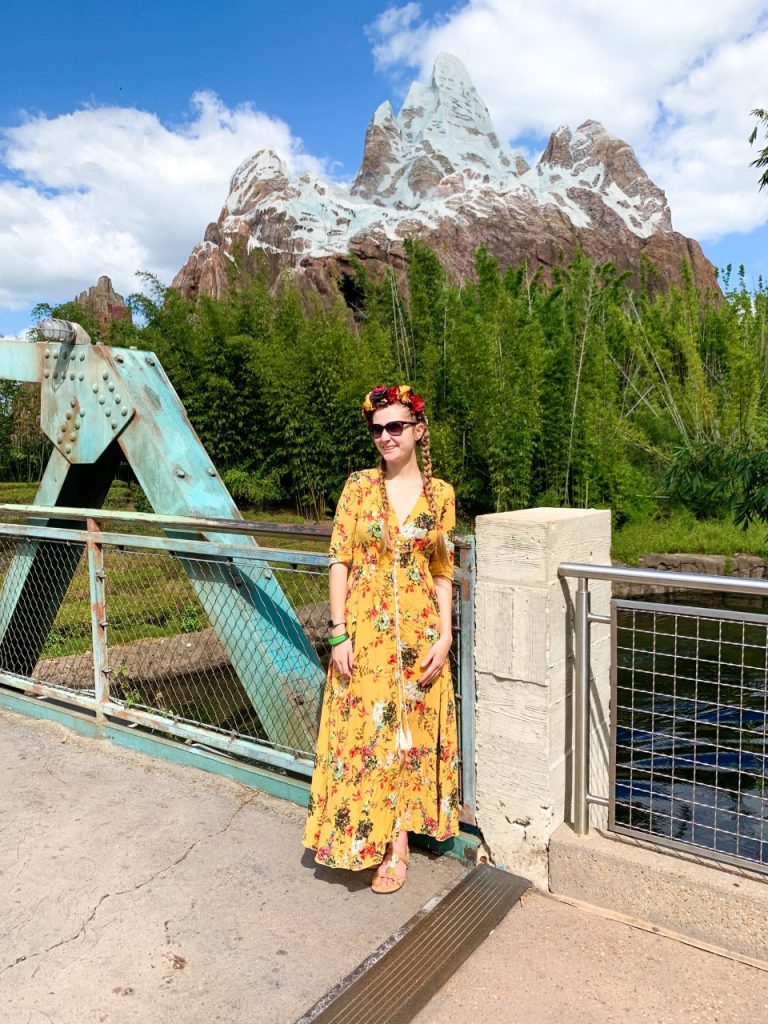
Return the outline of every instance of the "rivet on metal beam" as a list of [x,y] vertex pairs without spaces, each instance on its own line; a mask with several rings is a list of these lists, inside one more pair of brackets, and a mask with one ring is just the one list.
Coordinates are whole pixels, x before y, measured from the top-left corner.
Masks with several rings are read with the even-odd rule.
[[59,444],[62,442],[63,438],[63,436],[62,435],[58,435],[56,439],[56,443]]
[[184,470],[180,468],[176,468],[176,475],[181,478],[185,478],[186,474]]
[[148,357],[145,360],[148,365],[153,366],[155,365],[155,361]]
[[117,423],[113,421],[111,423],[111,427],[114,431],[117,427]]
[[122,401],[122,397],[118,394],[116,395],[115,396],[115,403],[119,405]]
[[110,410],[109,408],[105,410],[105,414],[107,417],[111,417],[111,408]]
[[81,352],[79,357],[80,361],[84,361],[85,357],[85,353],[83,352]]
[[70,404],[73,409],[77,405],[77,400],[76,399],[73,395],[70,400]]
[[80,427],[80,424],[76,421],[73,426],[74,431],[78,431]]
[[127,407],[123,406],[121,409],[121,414],[122,416],[126,416],[128,412]]
[[65,415],[67,420],[70,420],[72,417],[72,411],[68,409]]
[[85,410],[81,409],[80,411],[79,409],[79,417],[82,418],[85,416]]
[[51,354],[49,349],[46,349],[44,354],[46,359],[49,359]]
[[106,381],[107,379],[108,381],[108,376],[109,376],[107,371],[103,371],[102,374],[102,379]]
[[84,379],[84,372],[83,374],[82,372],[78,374],[78,380],[82,382]]
[[73,371],[69,376],[71,381],[74,381],[75,379],[75,375]]
[[211,467],[209,467],[207,472],[209,476],[214,477],[216,476],[216,472],[215,468]]
[[74,361],[76,359],[76,355],[73,351],[70,355],[70,361]]
[[115,390],[115,386],[113,382],[110,382],[108,386],[109,391],[113,391]]
[[71,444],[67,444],[65,447],[65,451],[67,454],[71,453],[72,449],[72,448]]
[[98,386],[97,384],[93,384],[92,387],[92,391],[95,393],[99,392],[98,391]]
[[124,357],[122,355],[118,354],[115,357],[116,361],[121,363],[124,361]]
[[105,404],[105,400],[104,396],[100,396],[98,401],[100,405],[104,405]]
[[58,377],[58,373],[55,369],[53,375],[54,379]]
[[49,378],[50,376],[50,371],[46,369],[44,372],[44,376],[45,378]]

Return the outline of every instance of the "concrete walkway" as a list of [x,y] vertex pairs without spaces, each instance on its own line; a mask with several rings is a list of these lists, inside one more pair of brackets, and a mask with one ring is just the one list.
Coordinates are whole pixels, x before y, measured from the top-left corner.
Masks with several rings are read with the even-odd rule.
[[[63,727],[0,711],[0,1021],[4,1024],[209,1024],[290,1024],[435,894],[455,883],[464,869],[455,861],[415,854],[406,887],[393,898],[372,895],[366,877],[318,869],[300,847],[304,810],[220,778],[79,737]],[[419,1024],[476,1015],[485,1023],[565,1021],[684,1024],[768,1019],[768,973],[612,922],[534,894],[524,900],[418,1017]]]

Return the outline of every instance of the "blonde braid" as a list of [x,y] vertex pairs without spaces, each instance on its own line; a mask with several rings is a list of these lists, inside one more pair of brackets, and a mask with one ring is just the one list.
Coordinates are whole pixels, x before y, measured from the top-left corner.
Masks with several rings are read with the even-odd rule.
[[[435,520],[436,526],[440,523],[434,491],[432,475],[433,471],[431,455],[431,447],[428,423],[425,415],[423,421],[425,425],[425,430],[419,442],[422,455],[422,469],[423,487],[430,511]],[[436,554],[441,562],[447,561],[449,556],[444,531],[437,529]]]
[[386,462],[382,455],[379,465],[379,477],[380,493],[383,517],[382,528],[382,535],[380,549],[381,553],[391,549],[392,545],[388,527],[390,508],[390,504],[385,484],[386,476]]

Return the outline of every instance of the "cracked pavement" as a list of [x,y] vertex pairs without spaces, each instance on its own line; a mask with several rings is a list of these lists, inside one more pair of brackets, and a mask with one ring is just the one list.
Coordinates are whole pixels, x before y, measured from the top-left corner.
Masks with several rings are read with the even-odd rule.
[[0,762],[5,770],[0,799],[0,1021],[4,1024],[166,1024],[292,1022],[428,900],[459,878],[463,870],[457,862],[416,853],[406,886],[396,899],[381,899],[370,892],[368,874],[335,873],[315,866],[300,844],[305,811],[223,778],[125,751],[106,742],[87,740],[60,726],[0,711]]
[[[406,886],[393,898],[371,894],[368,871],[357,875],[318,868],[301,846],[304,810],[222,778],[122,750],[105,742],[83,739],[63,727],[0,711],[0,971],[0,1024],[291,1024],[430,899],[456,882],[464,871],[456,861],[414,853]],[[570,1020],[598,1024],[738,1024],[768,1020],[768,972],[569,906],[530,891],[417,1017],[413,1024],[431,1024],[452,1017],[483,1020],[484,1024],[558,1024]]]

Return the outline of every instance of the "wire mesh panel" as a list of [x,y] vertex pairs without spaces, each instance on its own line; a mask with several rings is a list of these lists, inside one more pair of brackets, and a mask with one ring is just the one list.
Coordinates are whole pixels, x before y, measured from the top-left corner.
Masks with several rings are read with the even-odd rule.
[[14,539],[1,537],[0,545],[0,670],[68,690],[94,692],[91,614],[88,571],[84,543],[77,541]]
[[106,551],[105,560],[109,629],[110,689],[113,700],[181,722],[199,725],[221,734],[275,746],[304,758],[311,756],[328,653],[325,623],[327,616],[327,570],[311,565],[292,564],[276,567],[260,558],[197,557],[131,549]]
[[612,780],[610,802],[610,826],[614,831],[649,838],[666,845],[691,848],[714,858],[768,871],[768,801],[765,789],[768,745],[768,616],[643,602],[614,601],[612,607],[614,654],[612,661]]
[[[81,539],[74,525],[0,524],[0,684],[56,699],[68,692],[68,701],[103,721],[143,728],[306,775],[311,773],[323,691],[329,663],[327,540],[312,529],[279,536],[273,548],[257,547],[240,538],[204,540],[200,531],[151,535],[143,521],[134,523],[126,513],[129,529],[120,535],[99,531],[95,513]],[[449,657],[455,685],[460,744],[462,821],[474,823],[474,779],[473,572],[471,543],[462,542],[453,593],[454,645]]]

